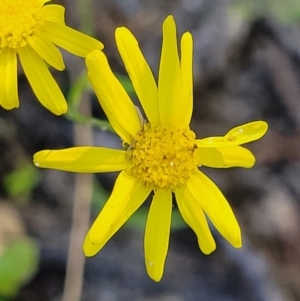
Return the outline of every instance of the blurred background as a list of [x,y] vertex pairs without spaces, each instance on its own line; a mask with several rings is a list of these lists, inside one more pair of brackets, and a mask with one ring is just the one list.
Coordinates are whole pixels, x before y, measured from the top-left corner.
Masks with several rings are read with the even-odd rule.
[[64,172],[36,169],[32,164],[32,153],[44,149],[56,149],[79,145],[91,145],[120,147],[120,140],[106,128],[105,116],[92,92],[86,85],[84,61],[64,52],[67,69],[63,72],[52,71],[69,101],[69,110],[66,116],[56,117],[44,109],[35,98],[21,69],[19,75],[19,89],[21,104],[19,110],[7,111],[0,108],[0,301],[54,301],[58,300],[111,301],[293,301],[300,300],[300,55],[300,4],[298,0],[90,0],[63,0],[50,2],[65,5],[67,24],[95,36],[105,44],[105,51],[113,69],[134,99],[134,93],[115,45],[114,32],[117,26],[127,26],[135,35],[156,77],[161,47],[161,25],[168,14],[175,15],[179,36],[185,31],[192,32],[194,39],[194,109],[192,127],[199,137],[223,135],[232,127],[254,120],[266,120],[269,124],[269,131],[263,139],[247,146],[255,153],[257,160],[255,167],[249,170],[236,168],[225,170],[203,169],[221,189],[232,206],[241,226],[243,235],[243,249],[235,250],[214,231],[218,249],[210,256],[203,255],[198,248],[196,237],[181,219],[175,205],[169,251],[163,280],[156,284],[146,275],[143,253],[143,232],[149,204],[147,202],[113,238],[97,256],[84,260],[81,248],[85,233],[111,192],[116,174],[76,175]]

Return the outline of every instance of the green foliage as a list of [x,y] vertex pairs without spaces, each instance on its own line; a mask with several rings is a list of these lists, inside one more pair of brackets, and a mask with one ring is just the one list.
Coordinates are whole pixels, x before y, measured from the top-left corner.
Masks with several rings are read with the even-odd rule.
[[5,246],[4,250],[0,254],[0,295],[7,297],[13,297],[18,291],[21,285],[25,283],[33,276],[37,268],[38,262],[38,247],[32,240],[23,238],[15,243]]
[[235,13],[239,13],[246,18],[252,18],[258,16],[267,16],[271,15],[281,22],[285,23],[289,23],[300,22],[300,0],[283,0],[285,1],[279,0],[234,0],[232,6]]
[[30,194],[31,190],[35,187],[39,180],[39,174],[37,169],[31,164],[27,164],[15,170],[8,175],[4,178],[4,185],[6,190],[10,196],[15,197],[28,197]]

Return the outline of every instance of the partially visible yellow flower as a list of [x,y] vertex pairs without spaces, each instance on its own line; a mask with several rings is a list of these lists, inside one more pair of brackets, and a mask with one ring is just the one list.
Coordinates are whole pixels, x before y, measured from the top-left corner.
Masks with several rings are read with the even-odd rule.
[[67,105],[64,97],[59,87],[49,71],[46,63],[58,70],[63,70],[65,67],[62,56],[56,45],[78,56],[84,57],[93,50],[103,48],[103,44],[93,38],[88,36],[65,25],[64,16],[65,10],[63,6],[54,4],[43,5],[52,0],[0,0],[0,106],[8,110],[19,106],[18,88],[17,79],[17,54],[19,58],[25,74],[36,96],[42,105],[57,115],[64,114],[67,110]]
[[172,192],[175,195],[178,207],[185,221],[195,232],[198,238],[199,246],[203,253],[208,254],[215,250],[216,246],[207,221],[208,217],[216,228],[227,241],[237,248],[242,246],[240,228],[230,206],[216,185],[205,175],[199,169],[202,165],[215,168],[243,167],[250,168],[255,164],[255,158],[252,153],[241,145],[261,138],[267,131],[267,123],[263,121],[252,122],[233,128],[225,136],[196,139],[195,133],[189,128],[192,112],[193,101],[192,92],[192,70],[193,42],[190,32],[183,33],[180,48],[181,58],[178,54],[175,21],[170,15],[163,24],[163,40],[158,85],[155,81],[149,66],[140,50],[137,40],[126,27],[116,29],[116,40],[118,48],[146,116],[148,120],[143,120],[140,111],[136,108],[110,68],[106,57],[101,51],[94,51],[86,57],[89,78],[101,104],[111,124],[124,143],[125,148],[121,150],[99,147],[77,147],[60,150],[45,150],[34,154],[34,162],[36,166],[74,172],[96,173],[101,172],[121,171],[116,181],[112,194],[87,234],[84,244],[84,251],[87,257],[95,255],[142,204],[153,190],[154,194],[150,208],[146,225],[144,246],[145,250],[145,262],[148,274],[154,281],[159,281],[163,275],[164,265],[168,250],[172,208]]

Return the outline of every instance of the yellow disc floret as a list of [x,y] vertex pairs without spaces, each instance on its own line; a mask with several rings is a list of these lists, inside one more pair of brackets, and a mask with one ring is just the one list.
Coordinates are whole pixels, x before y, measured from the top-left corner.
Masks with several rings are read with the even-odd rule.
[[42,21],[40,10],[43,5],[43,1],[37,0],[0,0],[0,49],[6,47],[14,48],[21,47],[25,46],[27,43],[26,38],[31,35],[35,32],[40,30],[43,25],[43,19]]
[[148,122],[134,139],[127,151],[127,158],[133,165],[126,171],[132,176],[140,180],[148,187],[153,189],[164,188],[173,190],[183,185],[197,169],[198,165],[198,157],[196,153],[195,137],[195,133],[189,129],[184,129],[173,127],[172,128],[161,126],[152,126]]

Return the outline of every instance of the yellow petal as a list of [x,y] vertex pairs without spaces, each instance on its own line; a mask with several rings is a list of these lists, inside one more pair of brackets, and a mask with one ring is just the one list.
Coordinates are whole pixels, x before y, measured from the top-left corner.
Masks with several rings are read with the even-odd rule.
[[67,104],[65,99],[58,85],[55,81],[42,58],[29,46],[19,48],[18,52],[22,66],[29,82],[34,92],[41,104],[53,113],[57,115],[61,115],[67,111]]
[[159,109],[160,117],[162,124],[175,125],[180,123],[181,116],[180,87],[180,67],[177,44],[176,29],[176,25],[173,16],[168,16],[163,25],[163,40],[162,49],[159,72],[158,91],[158,95]]
[[42,15],[43,20],[49,21],[57,23],[65,24],[64,17],[65,13],[65,9],[62,5],[52,4],[51,5],[47,5],[42,7],[40,11]]
[[140,183],[136,182],[135,178],[128,177],[124,171],[121,172],[116,181],[112,194],[106,203],[93,224],[84,242],[84,251],[86,256],[94,256],[107,242],[122,226],[141,205],[151,192],[151,189],[146,187]]
[[193,108],[193,39],[191,33],[187,32],[182,35],[181,41],[181,92],[180,101],[182,102],[181,107],[182,107],[181,114],[180,122],[183,127],[187,127],[189,124],[191,119]]
[[44,150],[36,153],[33,158],[34,163],[37,167],[44,168],[48,168],[72,172],[89,173],[110,172],[124,170],[129,164],[126,158],[126,151],[100,147],[76,147],[59,150]]
[[239,146],[233,146],[229,147],[214,148],[206,147],[200,147],[196,150],[199,155],[199,161],[200,165],[206,166],[214,168],[227,168],[236,167],[251,168],[255,163],[255,158],[251,151],[243,147]]
[[142,53],[140,49],[137,41],[133,35],[126,27],[121,27],[116,29],[116,40],[119,51],[133,85],[139,99],[144,109],[146,115],[151,124],[158,124],[159,120],[157,86],[151,70]]
[[224,147],[244,144],[253,141],[260,139],[267,131],[268,127],[267,123],[263,121],[256,121],[247,123],[234,128],[229,131],[225,136],[221,137],[212,137],[196,140],[196,144],[200,147]]
[[62,54],[54,44],[48,40],[45,36],[40,33],[37,33],[27,38],[27,41],[36,52],[49,64],[58,70],[62,71],[65,67],[63,60]]
[[192,195],[199,203],[202,207],[204,211],[212,222],[221,235],[236,248],[240,248],[242,245],[240,228],[232,210],[230,206],[220,190],[209,178],[202,173],[203,172],[198,171],[196,175],[191,177],[187,183],[187,187]]
[[90,231],[88,231],[85,237],[83,245],[83,249],[85,256],[90,257],[91,257],[97,254],[101,249],[104,245],[95,245],[91,242],[90,237]]
[[53,22],[47,21],[43,32],[46,34],[53,43],[62,48],[75,55],[82,57],[86,57],[88,53],[96,49],[100,50],[104,47],[101,42],[87,35],[65,25]]
[[191,195],[188,189],[183,188],[175,192],[178,207],[182,216],[185,221],[193,230],[196,234],[198,239],[199,246],[201,250],[204,254],[209,254],[216,249],[216,245],[213,237],[210,230],[205,216],[203,210],[201,206]]
[[141,130],[141,124],[136,109],[128,95],[123,87],[111,70],[106,57],[102,51],[93,51],[86,57],[86,66],[87,64],[89,78],[95,92],[101,105],[107,116],[112,126],[118,135],[125,141],[130,144],[132,142],[132,138]]
[[0,104],[3,108],[8,110],[19,107],[18,89],[17,84],[17,56],[15,51],[7,47],[0,50]]
[[164,270],[164,266],[168,250],[171,220],[172,210],[172,195],[170,191],[162,190],[157,190],[153,198],[150,208],[146,224],[144,245],[145,251],[145,261],[147,272],[150,278],[157,282],[161,280]]

